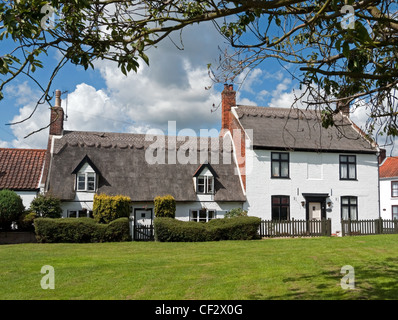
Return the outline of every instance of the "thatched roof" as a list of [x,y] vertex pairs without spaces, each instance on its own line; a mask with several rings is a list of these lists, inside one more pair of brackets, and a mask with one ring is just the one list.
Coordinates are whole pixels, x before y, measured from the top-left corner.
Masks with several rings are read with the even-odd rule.
[[[64,200],[72,200],[75,196],[75,170],[83,159],[87,156],[99,172],[98,193],[105,193],[111,195],[122,194],[130,197],[134,201],[153,201],[154,197],[167,194],[171,194],[178,201],[197,201],[197,196],[194,189],[193,176],[201,164],[209,162],[216,173],[214,201],[245,201],[239,178],[235,171],[236,166],[233,160],[230,141],[223,146],[224,142],[222,138],[206,138],[186,137],[184,141],[179,141],[180,138],[163,136],[150,136],[141,134],[111,133],[72,131],[65,131],[63,137],[54,139],[53,153],[48,181],[48,191]],[[164,153],[165,163],[151,163],[148,159],[151,155],[161,160]],[[164,148],[153,149],[159,145],[163,138],[165,143]],[[191,163],[183,164],[186,159],[191,159]],[[228,155],[230,163],[222,157]],[[216,148],[218,144],[221,148]]]
[[377,150],[376,145],[366,138],[362,131],[352,123],[347,116],[340,114],[335,115],[335,125],[327,128],[322,126],[320,111],[284,108],[259,107],[247,106],[237,106],[236,111],[243,129],[253,129],[253,147],[257,148],[311,151],[322,152],[343,152],[366,153],[375,153]]

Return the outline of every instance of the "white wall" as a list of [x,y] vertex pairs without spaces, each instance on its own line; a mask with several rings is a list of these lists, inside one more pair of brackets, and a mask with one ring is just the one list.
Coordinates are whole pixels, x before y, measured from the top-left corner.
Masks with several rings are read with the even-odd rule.
[[395,198],[391,197],[391,181],[398,181],[398,177],[393,177],[395,178],[386,178],[380,179],[380,207],[381,217],[384,219],[392,219],[392,206],[394,205],[398,205],[398,198]]
[[37,196],[38,192],[39,191],[15,191],[16,193],[17,194],[22,198],[23,204],[25,207],[25,209],[27,209],[29,208],[31,203],[36,196]]
[[[185,221],[189,221],[190,210],[205,208],[217,211],[217,218],[223,218],[224,214],[232,209],[237,208],[242,208],[243,206],[241,202],[222,202],[206,201],[207,199],[203,201],[187,202],[176,202],[176,218]],[[67,217],[68,210],[78,211],[83,209],[92,210],[93,206],[93,201],[94,193],[84,192],[77,192],[76,195],[75,201],[62,202],[63,217]],[[132,205],[131,215],[133,217],[134,209],[139,208],[139,209],[147,207],[148,208],[154,208],[153,202],[133,202]]]
[[378,164],[376,155],[356,154],[357,164],[357,181],[344,181],[339,179],[339,153],[293,152],[289,152],[289,179],[271,179],[271,150],[254,150],[246,149],[247,160],[252,167],[247,173],[246,179],[247,187],[246,191],[247,201],[245,207],[251,215],[267,220],[271,219],[271,195],[290,195],[290,218],[299,219],[306,219],[306,208],[300,204],[305,200],[302,193],[327,193],[332,204],[329,209],[327,206],[326,217],[332,219],[332,233],[341,230],[340,219],[341,215],[340,196],[358,196],[358,219],[375,219],[379,217],[378,189]]

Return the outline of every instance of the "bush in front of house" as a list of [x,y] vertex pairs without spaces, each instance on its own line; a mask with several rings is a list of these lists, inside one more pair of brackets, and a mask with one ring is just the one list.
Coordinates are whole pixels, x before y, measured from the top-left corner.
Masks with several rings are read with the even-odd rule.
[[207,225],[208,232],[211,234],[211,238],[213,241],[220,240],[251,240],[260,238],[258,232],[261,223],[261,219],[257,217],[251,217],[242,215],[225,219],[214,219],[208,222]]
[[224,218],[229,218],[243,216],[247,216],[248,214],[248,212],[247,211],[240,208],[234,208],[227,212],[224,216]]
[[170,195],[167,195],[163,196],[158,196],[154,198],[154,209],[155,217],[175,218],[176,206],[176,202],[174,197]]
[[188,242],[205,241],[207,240],[206,233],[206,228],[204,224],[191,221],[183,221],[172,218],[164,217],[158,217],[154,219],[154,224],[155,240],[162,242]]
[[128,218],[124,217],[115,220],[108,224],[104,224],[96,223],[92,218],[76,218],[64,219],[38,218],[34,220],[36,238],[39,243],[82,243],[105,242],[118,242],[131,240]]
[[44,194],[38,194],[32,201],[30,207],[30,211],[34,212],[37,217],[54,218],[60,218],[62,215],[61,200],[55,197],[50,194],[42,195]]
[[21,197],[15,192],[7,189],[0,190],[0,227],[4,230],[10,230],[12,221],[18,221],[23,214],[25,210]]
[[37,217],[36,213],[34,212],[29,211],[25,211],[20,217],[17,224],[18,226],[18,230],[21,231],[30,231],[28,232],[34,231],[34,221]]
[[208,241],[231,240],[244,240],[259,239],[258,231],[262,219],[255,217],[236,217],[228,219],[215,219],[205,223],[201,223],[189,221],[184,221],[168,218],[158,218],[154,219],[155,239],[156,241],[167,242],[185,242]]
[[99,223],[108,223],[122,217],[129,217],[131,209],[130,207],[131,203],[131,199],[129,197],[120,195],[114,196],[109,196],[104,194],[94,195],[93,212],[93,216],[95,221]]

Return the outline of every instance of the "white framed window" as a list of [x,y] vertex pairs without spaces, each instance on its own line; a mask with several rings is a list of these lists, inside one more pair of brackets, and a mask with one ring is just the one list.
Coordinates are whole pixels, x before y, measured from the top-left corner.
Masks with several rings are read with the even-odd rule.
[[214,177],[212,176],[207,176],[203,175],[197,177],[197,193],[209,194],[213,194],[214,192]]
[[82,191],[95,192],[96,188],[96,173],[94,172],[82,172],[77,174],[77,181],[76,185],[77,187],[77,191]]
[[201,222],[207,222],[211,220],[216,218],[216,210],[202,209],[192,209],[194,210],[190,210],[190,221]]
[[68,210],[67,215],[68,218],[75,218],[84,217],[93,218],[93,211],[85,209],[81,209],[83,210]]

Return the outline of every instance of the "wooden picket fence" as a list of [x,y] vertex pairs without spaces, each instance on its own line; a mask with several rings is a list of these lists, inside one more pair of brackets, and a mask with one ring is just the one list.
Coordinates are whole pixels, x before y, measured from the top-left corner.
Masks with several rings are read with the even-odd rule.
[[331,219],[313,220],[298,220],[292,219],[290,220],[265,220],[261,221],[259,233],[261,237],[310,237],[327,236],[331,236]]
[[381,234],[398,234],[398,220],[394,219],[395,220],[384,220],[381,218],[377,219],[369,220],[341,220],[342,230],[342,236],[368,235]]

